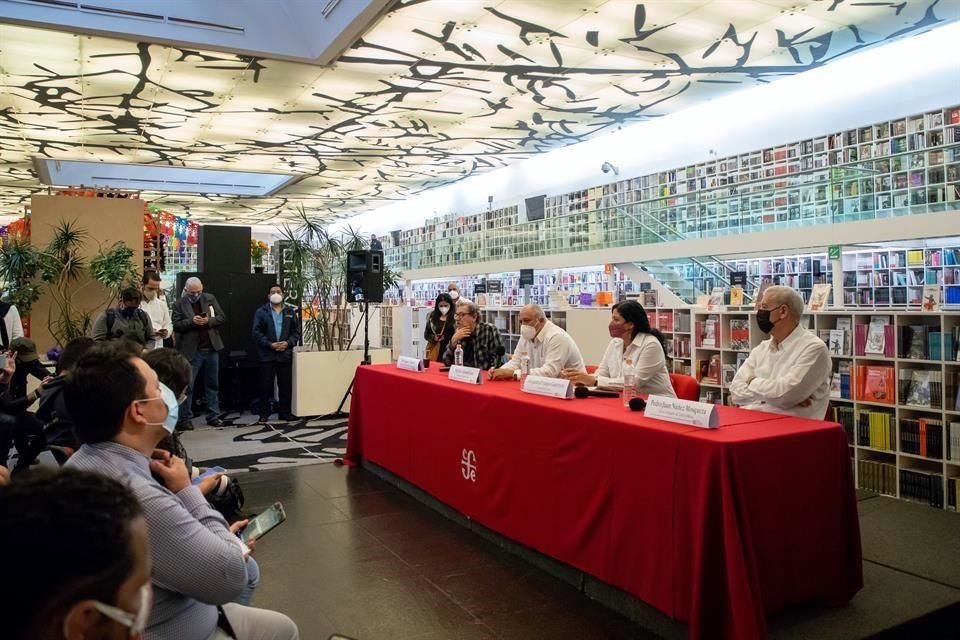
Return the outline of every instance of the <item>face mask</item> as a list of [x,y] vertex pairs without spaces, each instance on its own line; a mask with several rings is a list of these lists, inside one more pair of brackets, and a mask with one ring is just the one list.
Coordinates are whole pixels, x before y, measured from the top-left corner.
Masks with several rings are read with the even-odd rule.
[[190,303],[194,304],[200,301],[201,293],[188,293],[187,297]]
[[621,337],[622,333],[622,325],[608,324],[608,332],[611,338],[617,338]]
[[439,311],[442,315],[446,315],[449,311],[450,309],[449,305],[442,305],[438,306]]
[[459,293],[455,290],[451,290],[449,293],[450,297],[455,301],[459,298]]
[[179,413],[179,404],[176,396],[172,390],[164,384],[160,383],[161,396],[157,397],[136,400],[137,403],[154,401],[161,398],[167,409],[167,415],[165,419],[162,423],[147,423],[156,426],[161,426],[170,433],[174,432],[178,421]]
[[276,293],[269,295],[269,301],[273,304],[277,304],[275,305],[281,304],[283,299],[281,294],[277,293]]
[[144,298],[148,301],[153,301],[157,296],[157,292],[153,290],[144,290],[143,293]]
[[148,581],[139,589],[139,606],[135,615],[119,608],[99,602],[94,602],[94,607],[102,614],[108,618],[128,628],[130,637],[139,637],[144,631],[152,605],[152,588]]
[[771,310],[763,309],[757,310],[757,323],[759,328],[763,333],[768,334],[771,332],[775,325],[775,324],[770,318]]
[[537,335],[537,330],[534,326],[528,325],[522,325],[520,328],[520,333],[521,337],[531,342]]

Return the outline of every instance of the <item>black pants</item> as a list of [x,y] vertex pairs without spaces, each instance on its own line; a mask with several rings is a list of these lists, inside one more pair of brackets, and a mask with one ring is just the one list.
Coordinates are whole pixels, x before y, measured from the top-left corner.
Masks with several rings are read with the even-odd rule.
[[277,383],[279,399],[278,412],[282,415],[291,413],[292,378],[292,362],[274,362],[260,362],[260,416],[269,415],[273,398],[274,384],[275,378]]
[[15,445],[18,452],[18,459],[15,471],[27,470],[39,454],[47,446],[42,431],[43,424],[31,414],[26,412],[22,412],[15,414],[0,414],[0,464],[6,465],[12,445]]

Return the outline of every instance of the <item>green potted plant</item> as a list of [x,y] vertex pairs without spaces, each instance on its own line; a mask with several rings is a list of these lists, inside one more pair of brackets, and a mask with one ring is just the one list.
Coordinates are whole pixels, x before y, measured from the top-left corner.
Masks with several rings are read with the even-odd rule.
[[[284,250],[282,256],[288,300],[302,308],[303,346],[295,349],[293,371],[294,382],[293,410],[296,415],[312,415],[329,413],[337,407],[352,378],[354,369],[362,359],[363,340],[350,340],[354,335],[352,318],[360,308],[351,309],[347,301],[347,255],[349,251],[368,249],[368,240],[352,227],[334,234],[327,226],[312,219],[303,207],[297,207],[297,224],[285,226],[282,231]],[[389,289],[400,281],[400,273],[384,268],[384,288]],[[374,361],[390,362],[390,349],[370,349]],[[379,322],[379,308],[369,307],[371,326]]]

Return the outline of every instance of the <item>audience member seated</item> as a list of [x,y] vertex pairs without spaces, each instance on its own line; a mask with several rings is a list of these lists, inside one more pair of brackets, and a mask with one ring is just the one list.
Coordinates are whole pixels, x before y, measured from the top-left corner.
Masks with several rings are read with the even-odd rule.
[[529,374],[535,376],[559,378],[564,370],[574,370],[581,373],[586,372],[582,356],[576,344],[568,333],[547,319],[544,312],[540,306],[532,304],[522,307],[519,316],[521,337],[511,360],[491,373],[491,378],[495,380],[504,380],[513,379],[519,375],[522,354],[526,353],[529,360]]
[[60,469],[57,473],[41,472],[28,479],[20,478],[0,490],[0,548],[5,549],[4,572],[18,578],[16,584],[10,583],[0,599],[0,616],[3,638],[10,640],[67,640],[140,638],[151,607],[151,561],[147,529],[140,504],[121,483],[98,474]]
[[[66,375],[81,357],[97,343],[90,337],[79,337],[69,342],[61,353],[56,363],[55,376],[44,385],[35,416],[41,421],[46,445],[66,449],[70,454],[80,446],[73,432],[73,426],[67,411],[63,391]],[[65,460],[58,458],[61,465]]]
[[42,430],[42,423],[31,413],[25,411],[37,398],[39,390],[24,397],[14,398],[10,395],[9,386],[16,372],[16,360],[14,352],[4,352],[5,364],[0,369],[0,464],[6,464],[12,445],[16,446],[18,457],[13,472],[18,473],[29,468],[45,445]]
[[773,286],[766,289],[758,305],[757,323],[761,331],[770,335],[770,339],[757,345],[737,372],[729,388],[732,403],[745,408],[818,419],[823,419],[829,402],[829,382],[832,366],[827,346],[816,334],[798,326],[805,306],[799,293],[789,287]]
[[203,640],[224,638],[277,640],[298,639],[297,626],[284,614],[235,604],[248,587],[246,557],[249,552],[235,535],[241,528],[240,522],[229,528],[223,517],[207,503],[198,487],[193,485],[183,459],[159,451],[153,460],[156,445],[174,429],[178,401],[173,391],[159,382],[157,375],[142,358],[107,342],[84,355],[72,370],[63,389],[67,407],[82,447],[67,461],[67,467],[99,471],[128,485],[143,507],[152,547],[154,603],[145,635],[153,640]]
[[427,321],[424,330],[424,338],[426,346],[424,352],[424,357],[431,361],[440,361],[456,329],[455,325],[454,310],[455,305],[449,294],[442,293],[437,296],[433,310],[427,317]]
[[660,330],[651,328],[646,312],[640,304],[634,301],[627,301],[614,306],[608,329],[611,339],[595,374],[583,373],[575,369],[565,369],[562,376],[585,386],[623,387],[623,368],[626,360],[630,359],[635,371],[636,388],[638,393],[670,397],[676,397],[666,365],[665,340]]
[[457,324],[457,328],[451,338],[443,357],[443,362],[448,366],[454,363],[457,345],[462,345],[465,366],[483,369],[492,369],[499,364],[498,350],[502,350],[503,346],[499,332],[493,325],[480,321],[479,314],[479,308],[476,304],[469,302],[456,305],[455,317]]
[[33,376],[36,380],[44,381],[50,377],[50,371],[40,360],[34,340],[24,337],[19,337],[12,340],[10,344],[10,349],[16,356],[16,371],[10,385],[10,393],[13,398],[18,399],[27,396],[28,377]]

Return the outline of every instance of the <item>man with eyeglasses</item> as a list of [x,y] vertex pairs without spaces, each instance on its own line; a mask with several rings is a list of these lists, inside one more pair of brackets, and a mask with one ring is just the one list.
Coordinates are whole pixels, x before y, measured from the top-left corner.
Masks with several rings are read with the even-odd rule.
[[738,370],[729,388],[732,403],[743,408],[824,420],[829,400],[829,382],[832,369],[831,358],[826,344],[814,333],[799,326],[805,303],[799,293],[786,286],[773,286],[767,288],[758,304],[757,323],[760,330],[771,337],[754,347],[747,359]]
[[444,363],[448,366],[453,364],[457,345],[463,345],[464,365],[484,369],[492,369],[499,366],[499,360],[498,351],[503,348],[501,337],[497,328],[490,324],[480,321],[479,314],[479,307],[470,301],[457,305],[455,315],[457,327],[442,357]]
[[[5,488],[0,482],[0,547],[9,551],[4,558],[4,568],[12,576],[32,576],[6,591],[0,602],[3,637],[13,640],[81,640],[85,638],[123,639],[141,637],[152,606],[151,563],[147,525],[137,499],[119,482],[98,474],[65,469],[55,473],[37,472],[28,479],[19,478]],[[50,551],[69,548],[69,558]]]

